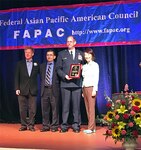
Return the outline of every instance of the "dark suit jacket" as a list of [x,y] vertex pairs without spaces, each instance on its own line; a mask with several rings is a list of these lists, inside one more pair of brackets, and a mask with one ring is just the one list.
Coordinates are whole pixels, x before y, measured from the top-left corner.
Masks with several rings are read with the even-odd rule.
[[57,72],[58,74],[61,79],[61,87],[81,87],[82,85],[82,78],[69,80],[69,81],[65,79],[65,75],[69,75],[70,69],[71,64],[83,64],[84,62],[84,57],[82,52],[78,50],[75,50],[75,59],[73,60],[68,50],[64,50],[64,51],[59,52],[57,60]]
[[[52,87],[54,96],[58,98],[59,90],[59,78],[56,71],[56,65],[54,62],[53,74],[52,83]],[[45,86],[45,82],[46,68],[47,63],[44,63],[40,65],[40,70],[41,84],[41,97],[43,94]]]
[[33,62],[33,68],[32,66],[31,76],[28,75],[27,67],[26,64],[26,60],[21,60],[23,61],[19,61],[17,64],[15,75],[15,90],[20,90],[21,94],[20,92],[20,95],[27,95],[29,94],[29,90],[31,94],[36,96],[38,93],[38,82],[37,78],[39,71],[39,64],[37,62]]

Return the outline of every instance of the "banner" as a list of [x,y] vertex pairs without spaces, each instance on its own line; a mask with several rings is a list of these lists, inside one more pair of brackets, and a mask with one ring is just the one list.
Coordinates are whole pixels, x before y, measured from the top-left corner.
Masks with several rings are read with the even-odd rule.
[[136,1],[124,2],[114,2],[89,4],[69,5],[49,7],[25,8],[14,9],[8,10],[0,11],[0,50],[16,49],[20,49],[26,46],[31,46],[35,48],[57,48],[66,47],[66,40],[67,36],[72,35],[76,38],[77,43],[77,47],[100,46],[105,46],[131,44],[141,44],[141,0]]

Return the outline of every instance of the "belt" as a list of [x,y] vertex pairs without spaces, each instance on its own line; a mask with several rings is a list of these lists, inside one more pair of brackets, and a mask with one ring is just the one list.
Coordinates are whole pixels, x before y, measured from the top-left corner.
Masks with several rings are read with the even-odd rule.
[[83,88],[89,88],[94,86],[86,86],[88,87],[84,86]]
[[45,88],[52,88],[52,85],[47,85],[49,86],[45,86]]

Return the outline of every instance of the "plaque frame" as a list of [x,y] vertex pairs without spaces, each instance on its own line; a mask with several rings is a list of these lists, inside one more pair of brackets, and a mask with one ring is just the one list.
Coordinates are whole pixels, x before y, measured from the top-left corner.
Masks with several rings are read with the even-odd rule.
[[81,70],[81,64],[71,64],[70,67],[69,73],[69,77],[75,79],[80,78]]

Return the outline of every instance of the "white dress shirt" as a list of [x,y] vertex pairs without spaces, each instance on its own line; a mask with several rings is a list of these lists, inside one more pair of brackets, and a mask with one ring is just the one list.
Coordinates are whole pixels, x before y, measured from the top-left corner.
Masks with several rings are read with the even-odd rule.
[[89,61],[91,62],[85,64],[84,66],[83,64],[82,70],[82,74],[83,78],[82,87],[89,87],[93,86],[93,89],[96,91],[98,91],[99,74],[99,66],[96,62],[92,61]]

